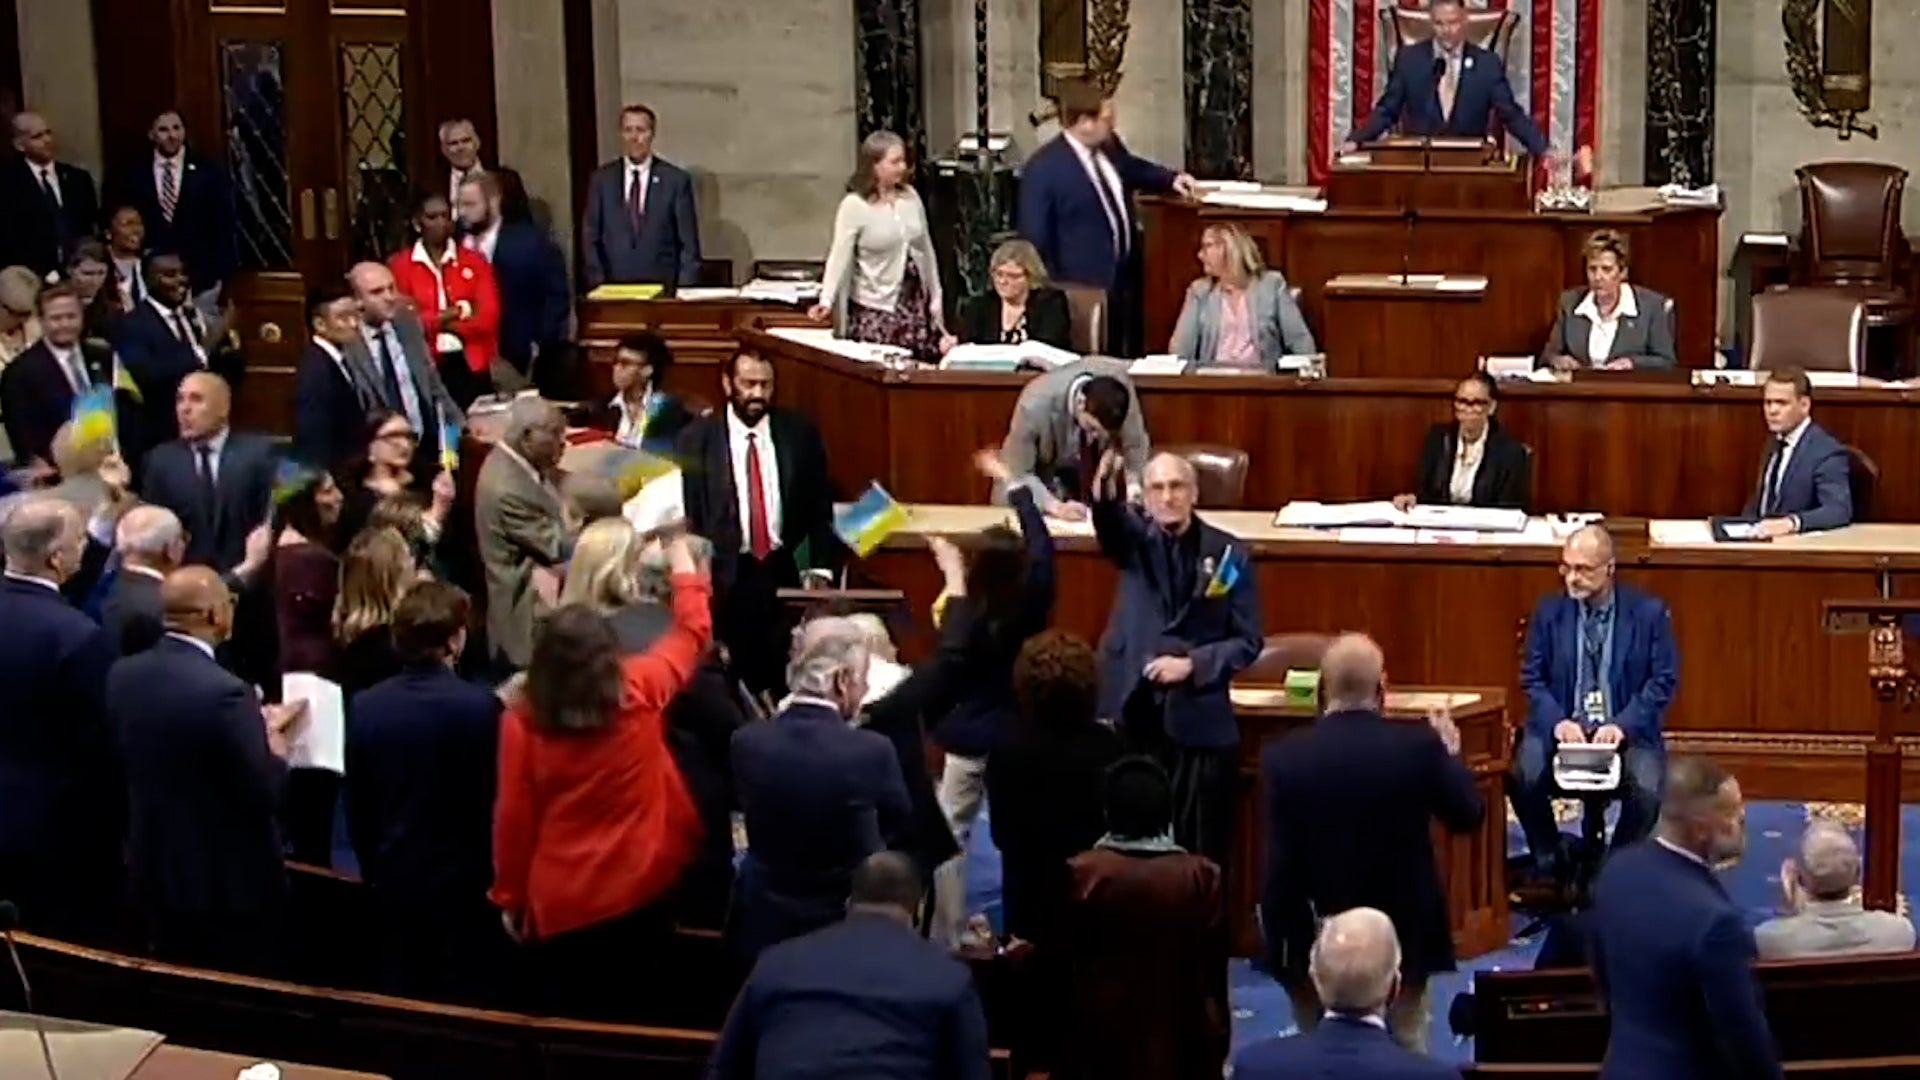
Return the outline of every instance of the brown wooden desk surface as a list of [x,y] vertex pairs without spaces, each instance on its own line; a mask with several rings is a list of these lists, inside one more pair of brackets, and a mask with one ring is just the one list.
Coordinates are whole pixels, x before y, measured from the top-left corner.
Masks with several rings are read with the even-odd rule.
[[[260,1059],[162,1044],[131,1075],[129,1080],[234,1080],[241,1070],[258,1063]],[[283,1080],[386,1080],[374,1074],[276,1062]]]

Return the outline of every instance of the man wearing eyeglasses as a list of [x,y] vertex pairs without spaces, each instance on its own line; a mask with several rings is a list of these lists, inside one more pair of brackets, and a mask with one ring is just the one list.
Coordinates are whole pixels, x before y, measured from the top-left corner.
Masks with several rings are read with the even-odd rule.
[[1528,714],[1516,759],[1512,802],[1541,877],[1562,881],[1569,868],[1551,800],[1563,794],[1553,777],[1552,762],[1560,744],[1590,744],[1619,746],[1622,768],[1618,793],[1622,805],[1612,844],[1614,850],[1648,836],[1656,817],[1664,765],[1663,718],[1677,685],[1677,655],[1668,608],[1661,599],[1615,580],[1615,555],[1612,537],[1599,525],[1589,525],[1566,540],[1559,569],[1566,591],[1541,599],[1529,622],[1520,680],[1528,702]]

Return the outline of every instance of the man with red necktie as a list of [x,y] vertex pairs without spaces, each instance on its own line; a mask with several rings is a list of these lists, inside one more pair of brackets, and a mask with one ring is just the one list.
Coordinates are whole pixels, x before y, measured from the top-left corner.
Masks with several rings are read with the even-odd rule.
[[[169,109],[156,115],[148,131],[152,152],[109,181],[106,206],[132,206],[140,212],[148,250],[178,252],[192,273],[192,292],[201,297],[230,279],[239,266],[238,220],[231,178],[224,164],[190,147],[181,114]],[[201,306],[212,306],[210,297]]]
[[695,285],[702,257],[692,181],[685,171],[653,153],[657,116],[649,106],[635,104],[622,108],[620,122],[623,156],[598,168],[591,179],[580,244],[584,259],[586,289],[606,283],[659,283],[669,287]]

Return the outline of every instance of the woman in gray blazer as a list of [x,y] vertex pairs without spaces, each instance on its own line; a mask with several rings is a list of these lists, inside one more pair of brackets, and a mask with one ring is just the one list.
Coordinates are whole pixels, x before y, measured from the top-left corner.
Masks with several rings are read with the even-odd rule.
[[1603,229],[1590,235],[1582,247],[1588,287],[1563,292],[1555,325],[1536,365],[1566,372],[1583,368],[1626,369],[1669,369],[1677,366],[1671,301],[1661,293],[1627,284],[1628,246],[1625,236],[1615,230]]
[[1209,225],[1203,232],[1198,257],[1205,274],[1190,286],[1168,351],[1192,362],[1198,367],[1238,368],[1253,371],[1276,371],[1281,355],[1315,353],[1315,341],[1282,274],[1267,269],[1251,237],[1237,225],[1221,223]]

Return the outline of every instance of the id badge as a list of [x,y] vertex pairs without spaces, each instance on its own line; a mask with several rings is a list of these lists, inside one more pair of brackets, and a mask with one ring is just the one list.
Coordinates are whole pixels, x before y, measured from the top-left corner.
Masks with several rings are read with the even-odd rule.
[[1599,690],[1591,690],[1586,696],[1584,704],[1584,711],[1590,725],[1597,726],[1604,724],[1606,720],[1604,696]]

